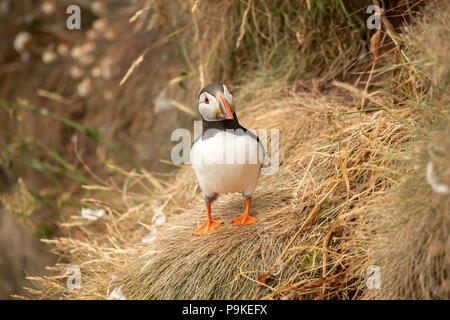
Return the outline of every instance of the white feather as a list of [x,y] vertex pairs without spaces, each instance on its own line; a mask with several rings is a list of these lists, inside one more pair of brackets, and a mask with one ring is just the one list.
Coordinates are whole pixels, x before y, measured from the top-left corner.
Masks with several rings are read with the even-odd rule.
[[261,162],[258,156],[262,154],[261,146],[256,140],[248,135],[238,135],[224,131],[220,131],[213,136],[204,140],[201,138],[195,143],[191,151],[191,159],[193,167],[198,179],[200,187],[207,196],[214,196],[215,194],[235,192],[242,192],[246,195],[251,195],[255,189],[259,176]]

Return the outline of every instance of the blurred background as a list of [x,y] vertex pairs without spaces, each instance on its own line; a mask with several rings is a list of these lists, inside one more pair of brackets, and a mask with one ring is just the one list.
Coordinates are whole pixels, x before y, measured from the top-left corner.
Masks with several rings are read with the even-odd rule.
[[[45,266],[55,262],[55,258],[38,239],[62,235],[58,225],[71,215],[79,212],[83,195],[82,184],[96,183],[113,175],[115,171],[108,166],[118,165],[124,170],[142,167],[162,173],[172,170],[173,166],[163,163],[159,159],[170,159],[170,134],[174,127],[191,123],[194,112],[169,112],[174,108],[171,99],[183,97],[180,106],[191,109],[195,92],[188,92],[182,81],[191,74],[182,56],[182,49],[174,39],[177,35],[176,26],[168,22],[167,15],[175,12],[182,2],[166,4],[161,1],[63,1],[0,0],[0,189],[3,206],[0,210],[0,298],[8,298],[11,294],[22,292],[26,275],[43,273]],[[67,6],[77,3],[81,10],[81,30],[69,30],[65,24],[70,15],[66,13]],[[132,64],[144,53],[145,57],[138,73],[131,75],[122,86],[118,85]],[[141,9],[145,9],[130,23],[130,19]]]
[[[274,83],[291,85],[339,95],[358,106],[360,99],[349,94],[344,95],[329,83],[333,80],[350,83],[359,88],[372,90],[392,86],[392,105],[406,100],[409,74],[393,70],[397,83],[387,81],[384,73],[372,76],[367,73],[375,60],[382,65],[383,58],[393,64],[405,62],[395,42],[388,36],[389,32],[398,32],[421,12],[425,1],[364,1],[272,0],[268,1],[134,0],[75,1],[57,0],[0,0],[0,299],[23,294],[25,288],[33,285],[25,278],[30,275],[43,275],[49,271],[46,267],[60,261],[41,240],[66,236],[63,225],[80,212],[82,200],[92,192],[84,187],[95,184],[120,186],[126,178],[123,172],[148,172],[155,186],[178,168],[170,163],[171,131],[180,127],[192,130],[192,120],[199,118],[195,108],[197,95],[202,86],[213,81],[225,82],[232,92],[238,91],[242,101]],[[371,4],[378,4],[384,8],[388,32],[378,33],[366,27],[367,7]],[[81,8],[81,30],[69,30],[66,25],[68,6],[74,4]],[[429,93],[425,86],[418,89],[421,98]]]

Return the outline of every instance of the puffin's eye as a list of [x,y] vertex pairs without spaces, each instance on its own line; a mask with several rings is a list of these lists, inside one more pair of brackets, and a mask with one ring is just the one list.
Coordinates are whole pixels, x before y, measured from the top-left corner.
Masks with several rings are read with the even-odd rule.
[[205,101],[203,101],[207,104],[209,104],[209,100],[208,97],[205,97]]

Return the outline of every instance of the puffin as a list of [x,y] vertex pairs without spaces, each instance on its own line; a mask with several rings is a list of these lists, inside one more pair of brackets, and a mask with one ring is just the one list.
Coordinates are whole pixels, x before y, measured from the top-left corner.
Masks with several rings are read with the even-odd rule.
[[206,208],[206,221],[193,235],[203,235],[211,232],[223,222],[214,220],[211,215],[211,204],[221,194],[240,192],[245,200],[245,212],[240,216],[232,220],[233,225],[245,225],[257,223],[257,219],[250,215],[250,205],[260,174],[261,168],[264,162],[265,150],[258,137],[239,123],[234,107],[233,98],[225,85],[221,83],[211,83],[201,90],[198,97],[198,109],[202,119],[202,133],[193,143],[190,155],[192,166],[198,180]]

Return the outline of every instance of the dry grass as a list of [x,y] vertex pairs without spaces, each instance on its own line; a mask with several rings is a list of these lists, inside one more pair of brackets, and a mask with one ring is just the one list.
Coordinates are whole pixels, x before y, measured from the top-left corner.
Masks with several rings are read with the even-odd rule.
[[[450,270],[450,240],[449,236],[450,224],[450,201],[448,193],[442,193],[430,183],[428,179],[438,179],[440,186],[449,186],[450,180],[448,165],[450,158],[448,136],[450,132],[448,128],[440,132],[434,133],[432,139],[421,145],[421,150],[416,151],[416,173],[404,183],[401,187],[372,203],[373,209],[367,217],[365,222],[366,230],[365,239],[359,242],[363,247],[372,249],[368,254],[371,263],[382,267],[382,283],[381,290],[371,290],[366,292],[364,298],[373,299],[450,299],[450,283],[448,277]],[[426,168],[430,163],[434,170],[427,172]]]
[[411,80],[420,96],[421,105],[417,107],[427,123],[415,131],[415,138],[409,146],[405,155],[409,160],[402,167],[409,172],[404,182],[385,196],[374,200],[371,204],[373,208],[365,218],[364,225],[364,237],[357,241],[362,248],[366,248],[363,254],[368,256],[369,263],[381,266],[383,279],[381,290],[367,291],[363,297],[373,299],[450,299],[450,283],[448,277],[450,273],[450,218],[449,214],[450,206],[449,190],[450,182],[449,108],[449,99],[448,88],[450,81],[450,71],[448,67],[449,55],[449,41],[442,39],[448,39],[450,8],[446,5],[438,8],[428,8],[424,18],[413,31],[406,35],[407,53],[418,60],[410,70]]
[[[332,98],[310,92],[304,93],[274,87],[269,90],[262,90],[258,100],[253,101],[241,114],[242,122],[257,128],[280,128],[280,171],[275,175],[262,178],[255,194],[253,211],[259,222],[255,225],[240,228],[226,225],[213,234],[203,237],[193,237],[192,233],[204,217],[204,211],[195,178],[190,168],[181,169],[175,178],[174,184],[156,198],[168,216],[167,224],[158,230],[158,238],[148,245],[140,242],[149,232],[146,226],[151,225],[150,205],[155,199],[130,208],[125,212],[110,206],[108,221],[104,223],[105,236],[83,228],[85,240],[62,239],[53,241],[58,249],[71,254],[71,264],[80,264],[84,280],[82,291],[66,290],[64,281],[44,281],[49,287],[41,297],[92,298],[106,298],[113,287],[124,284],[123,291],[127,298],[175,299],[296,298],[337,298],[348,299],[360,297],[359,285],[363,279],[354,276],[354,270],[365,261],[349,244],[356,235],[360,219],[367,211],[365,200],[384,191],[401,178],[401,174],[392,170],[397,160],[387,157],[403,150],[403,144],[411,138],[409,128],[388,113],[338,115],[338,111],[345,111],[342,98]],[[213,204],[213,215],[228,222],[243,210],[240,195],[225,195]],[[395,111],[403,117],[411,116],[409,109]],[[264,105],[266,113],[256,113]],[[115,281],[110,280],[113,274],[119,278]],[[106,252],[110,259],[103,259]]]

